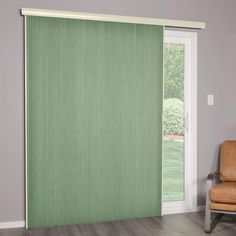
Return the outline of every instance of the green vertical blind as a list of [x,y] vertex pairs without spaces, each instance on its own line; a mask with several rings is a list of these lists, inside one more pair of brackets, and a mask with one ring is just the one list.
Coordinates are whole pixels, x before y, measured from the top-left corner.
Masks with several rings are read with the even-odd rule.
[[29,228],[45,226],[94,222],[161,215],[162,167],[162,123],[161,119],[163,96],[163,27],[150,25],[104,22],[72,19],[26,16],[26,47],[27,87],[26,91],[27,119],[27,157],[26,161],[27,175],[27,224]]

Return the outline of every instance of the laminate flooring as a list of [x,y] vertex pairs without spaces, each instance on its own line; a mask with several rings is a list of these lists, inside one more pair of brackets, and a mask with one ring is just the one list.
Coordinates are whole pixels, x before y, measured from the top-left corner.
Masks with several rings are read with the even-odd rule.
[[[199,236],[203,235],[224,236],[236,236],[236,218],[233,216],[224,216],[220,222],[216,226],[211,234],[204,233],[204,212],[197,212],[195,213],[189,213],[168,215],[161,217],[155,217],[109,222],[104,222],[89,224],[71,225],[52,227],[41,228],[26,230],[25,228],[7,229],[0,229],[0,236]],[[227,221],[231,219],[231,222]]]

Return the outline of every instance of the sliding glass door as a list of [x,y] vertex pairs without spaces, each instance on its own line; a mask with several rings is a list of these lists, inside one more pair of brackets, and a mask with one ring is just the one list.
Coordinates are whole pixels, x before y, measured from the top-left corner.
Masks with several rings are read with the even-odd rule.
[[196,34],[190,32],[166,31],[164,43],[164,90],[163,113],[163,203],[163,210],[164,214],[188,211],[196,208],[196,152],[195,148],[196,124],[196,69]]

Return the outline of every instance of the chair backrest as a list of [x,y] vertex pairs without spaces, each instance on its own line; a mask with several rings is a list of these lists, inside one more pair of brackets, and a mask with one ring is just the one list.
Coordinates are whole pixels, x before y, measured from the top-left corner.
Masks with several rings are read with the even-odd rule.
[[226,141],[221,145],[220,158],[220,179],[223,181],[236,181],[236,141]]

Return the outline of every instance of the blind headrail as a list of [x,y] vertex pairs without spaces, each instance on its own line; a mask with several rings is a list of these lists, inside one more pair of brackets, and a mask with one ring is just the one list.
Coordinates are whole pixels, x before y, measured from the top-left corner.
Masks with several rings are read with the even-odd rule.
[[170,19],[150,18],[140,17],[126,16],[116,15],[100,14],[80,12],[66,11],[62,11],[43,9],[22,8],[20,13],[24,16],[37,16],[46,17],[65,18],[74,19],[91,20],[111,22],[130,23],[138,24],[157,25],[161,25],[167,27],[187,28],[194,29],[205,29],[206,25],[205,22],[190,21],[176,20]]

